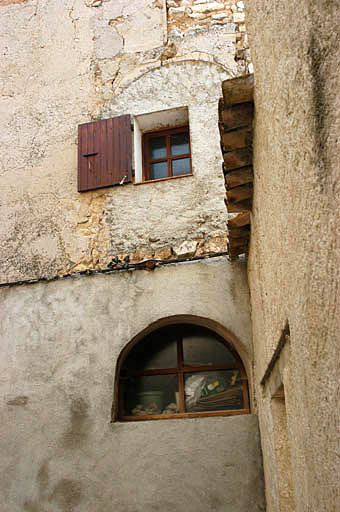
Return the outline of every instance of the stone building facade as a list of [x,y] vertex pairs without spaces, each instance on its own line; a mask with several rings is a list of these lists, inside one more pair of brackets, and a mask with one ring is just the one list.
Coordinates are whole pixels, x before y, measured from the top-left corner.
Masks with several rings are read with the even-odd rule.
[[[262,466],[256,409],[251,387],[251,414],[179,418],[166,421],[115,421],[119,405],[114,397],[118,361],[128,345],[148,332],[173,324],[200,326],[229,342],[239,354],[252,387],[252,341],[249,299],[245,261],[228,261],[225,194],[219,126],[219,101],[222,95],[222,81],[248,73],[249,60],[242,2],[165,2],[157,0],[119,1],[32,1],[0,3],[4,62],[1,99],[3,108],[1,193],[1,260],[2,404],[4,421],[1,426],[1,455],[4,474],[1,487],[2,511],[66,511],[223,510],[227,503],[235,511],[262,510],[264,505]],[[78,124],[131,115],[134,179],[109,187],[77,192]],[[143,182],[139,165],[142,131],[189,124],[192,173],[179,179]]]
[[[339,10],[325,1],[293,3],[256,1],[154,0],[0,0],[3,63],[0,78],[2,123],[0,261],[2,420],[0,434],[3,475],[0,492],[3,511],[171,511],[337,511],[340,507],[337,483],[338,465],[334,455],[338,449],[339,416],[335,416],[338,382],[336,279],[339,259],[335,236],[338,214],[336,151],[339,115],[336,90]],[[249,383],[250,414],[151,421],[116,422],[114,391],[120,358],[129,345],[162,327],[183,324],[206,328],[229,343],[241,358]],[[225,209],[225,185],[219,126],[219,108],[223,84],[253,72],[255,67],[254,190],[249,262],[243,257],[230,260],[227,224],[234,215]],[[77,125],[129,114],[133,128],[133,181],[79,193],[77,189]],[[189,124],[192,173],[177,179],[144,182],[139,164],[141,131]]]
[[[5,65],[2,82],[4,156],[2,190],[6,200],[2,204],[2,246],[7,248],[2,262],[1,282],[10,282],[39,277],[51,277],[81,270],[105,268],[113,256],[141,251],[154,255],[159,250],[176,248],[184,241],[198,242],[200,254],[210,253],[209,243],[216,239],[221,253],[225,247],[225,224],[224,191],[220,161],[217,104],[221,94],[221,81],[247,71],[248,61],[243,8],[232,2],[220,3],[216,2],[165,8],[162,2],[81,2],[49,3],[28,1],[2,3]],[[179,180],[160,185],[133,187],[129,186],[79,195],[76,189],[77,125],[97,119],[112,117],[124,113],[134,116],[183,106],[189,109],[193,168],[196,179],[184,184]],[[167,225],[159,222],[158,213],[160,204],[164,216],[170,217]],[[202,119],[207,123],[204,133],[201,126]]]

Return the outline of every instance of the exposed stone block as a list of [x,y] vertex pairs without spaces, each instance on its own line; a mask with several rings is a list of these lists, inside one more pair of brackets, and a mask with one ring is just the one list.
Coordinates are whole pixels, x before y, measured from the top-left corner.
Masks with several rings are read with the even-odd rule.
[[154,256],[154,252],[151,250],[147,248],[141,248],[136,251],[131,258],[131,263],[139,263],[153,258]]
[[212,11],[224,9],[224,3],[212,2],[211,3],[201,4],[192,6],[192,10],[195,12],[212,12]]
[[244,22],[245,20],[245,14],[240,12],[235,12],[233,15],[233,21],[236,22]]
[[178,258],[182,258],[191,257],[195,254],[198,243],[197,241],[185,241],[180,245],[176,247],[173,248],[174,253]]
[[212,15],[212,19],[217,20],[222,20],[226,18],[227,18],[227,14],[224,12],[219,12],[221,13],[217,13]]
[[184,7],[170,7],[168,11],[169,15],[171,15],[184,14],[186,10],[186,7],[182,6]]
[[206,15],[202,13],[190,13],[187,15],[191,18],[196,19],[206,19]]
[[166,260],[171,259],[172,255],[172,251],[171,247],[165,247],[161,249],[156,251],[155,252],[154,258],[157,260]]
[[198,256],[202,256],[217,253],[223,253],[227,252],[227,234],[221,234],[200,242],[196,255]]
[[[233,23],[229,23],[225,26],[225,30],[228,32],[235,32],[237,28],[237,26]],[[227,21],[229,21],[230,17],[229,19],[229,16]]]

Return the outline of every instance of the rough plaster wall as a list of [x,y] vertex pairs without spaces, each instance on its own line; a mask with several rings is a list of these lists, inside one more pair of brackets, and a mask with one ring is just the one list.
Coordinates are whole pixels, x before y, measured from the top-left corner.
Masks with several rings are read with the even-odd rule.
[[[0,78],[1,143],[0,186],[1,190],[0,213],[2,221],[0,231],[1,260],[0,283],[36,277],[48,277],[86,268],[103,268],[117,251],[127,251],[150,244],[149,237],[159,238],[160,222],[159,207],[173,203],[172,232],[166,222],[166,236],[156,242],[156,247],[191,237],[202,237],[202,224],[208,220],[205,231],[221,232],[226,213],[222,209],[222,190],[221,157],[217,140],[217,99],[221,94],[219,82],[229,76],[234,76],[246,69],[236,57],[236,27],[231,38],[227,25],[210,25],[171,41],[168,37],[167,9],[164,2],[149,0],[128,1],[52,0],[29,0],[20,3],[8,0],[0,2],[0,41],[2,56]],[[144,96],[131,98],[123,107],[123,98],[127,98],[130,90],[145,96],[145,110],[186,103],[192,106],[196,153],[194,157],[197,177],[151,186],[148,190],[128,185],[121,190],[109,189],[80,194],[76,191],[77,159],[77,124],[120,111],[143,110]],[[144,233],[140,227],[146,218],[149,223]],[[199,104],[198,98],[207,102],[206,111]],[[217,209],[211,208],[217,190]],[[209,124],[209,134],[198,127]],[[125,215],[131,223],[130,231],[126,229]],[[138,224],[133,211],[137,204]],[[178,82],[177,98],[175,92],[175,78]],[[152,195],[158,196],[150,206]],[[211,146],[204,145],[206,140],[211,140]],[[152,218],[147,214],[151,206]],[[181,211],[176,211],[181,200]],[[201,200],[197,195],[201,187]]]
[[[248,9],[248,27],[255,74],[255,153],[254,158],[255,180],[251,251],[249,269],[254,337],[256,383],[260,381],[288,318],[291,334],[290,361],[287,366],[284,380],[289,434],[291,446],[294,492],[297,511],[340,511],[339,474],[340,419],[339,414],[339,270],[340,266],[339,231],[339,141],[340,115],[339,77],[340,67],[340,14],[338,2],[322,0],[291,2],[256,0],[245,4]],[[268,505],[269,512],[280,510],[275,489],[276,470],[270,399],[259,400],[261,429]]]
[[[31,0],[22,5],[0,5],[1,15],[1,46],[4,57],[1,64],[1,124],[2,153],[1,160],[1,217],[3,221],[1,231],[1,281],[9,281],[20,277],[36,275],[53,275],[61,265],[71,261],[74,253],[84,254],[87,250],[88,240],[71,236],[74,213],[80,208],[75,193],[76,139],[75,127],[81,115],[85,116],[95,103],[94,92],[90,69],[93,44],[90,27],[91,11],[80,2],[44,2]],[[74,19],[80,17],[81,12],[82,23]]]
[[208,262],[189,263],[159,268],[152,273],[143,271],[71,278],[56,282],[9,288],[0,290],[1,332],[6,333],[1,344],[0,379],[3,412],[0,430],[2,481],[0,499],[3,512],[30,511],[82,511],[93,510],[131,512],[150,510],[202,512],[206,510],[244,512],[263,510],[263,488],[256,416],[248,416],[119,424],[110,425],[115,365],[122,348],[140,331],[159,318],[180,314],[187,314],[206,317],[219,323],[237,336],[250,356],[251,348],[251,332],[246,274],[243,265],[220,258]]
[[[166,245],[177,245],[182,239],[197,240],[224,234],[227,217],[224,201],[224,187],[218,133],[218,102],[221,92],[221,78],[228,75],[222,68],[218,70],[215,65],[208,65],[204,63],[183,62],[160,67],[152,73],[148,73],[123,90],[106,110],[105,117],[126,112],[127,108],[135,115],[183,105],[188,106],[192,153],[193,177],[165,182],[136,186],[132,185],[109,191],[107,195],[107,222],[109,226],[112,246],[116,252],[129,252],[139,245],[156,249]],[[195,75],[195,85],[191,80]]]

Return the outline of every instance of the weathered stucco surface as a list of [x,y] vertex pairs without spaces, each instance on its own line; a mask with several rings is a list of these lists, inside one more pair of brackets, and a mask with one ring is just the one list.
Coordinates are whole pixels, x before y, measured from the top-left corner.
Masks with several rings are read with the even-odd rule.
[[244,512],[264,510],[261,460],[256,415],[120,424],[110,424],[116,363],[120,352],[133,337],[152,323],[162,318],[183,314],[210,319],[229,331],[237,339],[246,364],[251,358],[251,331],[246,273],[243,264],[229,262],[223,257],[203,262],[170,265],[151,272],[139,271],[70,278],[54,282],[7,288],[0,290],[1,332],[6,333],[1,345],[0,372],[2,420],[0,428],[2,478],[1,493],[2,512],[93,510],[133,512],[148,510],[177,511],[219,511]]
[[340,116],[339,73],[340,10],[338,2],[320,0],[293,2],[255,0],[246,2],[249,35],[255,74],[255,144],[254,167],[255,171],[251,250],[249,269],[254,337],[255,367],[267,494],[268,510],[272,512],[281,510],[278,497],[278,477],[275,456],[275,437],[270,396],[263,394],[259,384],[287,321],[290,329],[290,354],[281,373],[284,385],[296,511],[340,511],[339,476],[340,419],[339,414],[339,331],[339,280],[340,258],[339,240],[340,210],[339,140]]
[[[217,107],[221,81],[252,70],[245,27],[243,1],[210,2],[199,0],[0,0],[0,117],[1,149],[0,170],[0,283],[105,268],[115,255],[136,262],[151,258],[169,260],[174,256],[193,257],[222,252],[226,247],[224,189],[217,122]],[[166,266],[153,272],[139,271],[74,277],[53,282],[0,289],[2,420],[0,426],[2,480],[0,501],[3,512],[111,511],[134,512],[145,510],[247,512],[264,509],[256,418],[252,416],[110,425],[115,364],[120,351],[140,331],[161,318],[184,314],[208,319],[231,332],[251,378],[253,355],[246,274],[242,265],[213,258],[207,261]],[[268,512],[327,512],[340,510],[339,481],[339,265],[339,70],[340,12],[336,0],[302,0],[298,2],[246,0],[247,20],[255,72],[254,196],[249,271],[254,339],[255,396],[252,388],[252,406],[259,409]],[[124,113],[136,115],[188,106],[194,176],[150,185],[129,185],[80,194],[76,190],[77,124]],[[289,336],[264,386],[260,382],[289,322]],[[275,396],[282,387],[285,396]]]
[[[187,240],[201,243],[225,233],[226,212],[223,203],[223,181],[217,123],[217,102],[221,94],[220,81],[245,71],[249,57],[246,51],[243,7],[237,7],[235,2],[217,3],[199,2],[199,21],[192,27],[190,16],[198,6],[192,6],[178,17],[163,0],[120,1],[60,0],[29,0],[25,2],[1,1],[0,41],[2,55],[0,81],[1,136],[2,152],[0,174],[1,199],[0,208],[1,223],[0,234],[1,257],[0,283],[39,277],[47,277],[90,268],[104,268],[114,256],[148,248],[152,252],[177,246]],[[77,124],[122,113],[144,113],[185,105],[189,110],[194,177],[137,187],[132,184],[81,194],[77,193]],[[182,35],[173,31],[185,20]]]

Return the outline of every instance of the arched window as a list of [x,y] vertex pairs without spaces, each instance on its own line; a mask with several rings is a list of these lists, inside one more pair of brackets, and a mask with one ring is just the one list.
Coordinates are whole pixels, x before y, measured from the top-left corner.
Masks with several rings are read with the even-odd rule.
[[249,413],[249,404],[247,378],[242,362],[232,346],[218,335],[206,328],[189,325],[177,325],[162,328],[147,336],[132,348],[121,364],[118,380],[118,419],[125,421],[166,419],[205,416],[244,414]]

